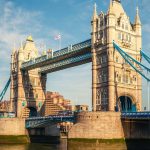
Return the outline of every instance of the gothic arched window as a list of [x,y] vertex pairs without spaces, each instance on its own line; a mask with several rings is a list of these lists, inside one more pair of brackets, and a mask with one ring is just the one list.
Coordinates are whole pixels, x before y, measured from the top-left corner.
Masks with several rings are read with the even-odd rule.
[[126,24],[125,29],[128,30],[128,24]]
[[124,23],[122,23],[122,29],[124,29]]

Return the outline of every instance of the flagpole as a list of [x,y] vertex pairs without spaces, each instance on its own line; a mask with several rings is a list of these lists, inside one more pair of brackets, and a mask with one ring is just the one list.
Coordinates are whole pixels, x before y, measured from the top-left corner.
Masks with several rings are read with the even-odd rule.
[[58,50],[62,49],[61,48],[61,35],[59,33],[57,36],[56,35],[54,39],[58,41]]
[[59,51],[61,48],[61,38],[60,36],[59,43]]

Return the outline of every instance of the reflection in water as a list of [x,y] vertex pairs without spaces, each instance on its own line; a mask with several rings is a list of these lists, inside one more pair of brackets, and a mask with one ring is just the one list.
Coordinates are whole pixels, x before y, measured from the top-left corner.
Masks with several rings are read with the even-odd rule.
[[27,145],[15,145],[13,144],[14,145],[9,144],[11,145],[4,144],[0,144],[0,150],[27,150]]
[[94,143],[80,143],[80,144],[76,142],[74,142],[69,144],[68,145],[68,150],[127,150],[126,144],[124,143],[118,143],[114,144],[113,142],[113,144],[107,143],[102,143],[98,144]]
[[0,150],[149,150],[150,145],[149,142],[144,143],[142,142],[136,142],[138,141],[127,143],[129,144],[125,143],[89,143],[73,142],[69,142],[67,145],[67,141],[66,139],[62,139],[60,144],[33,144],[19,145],[11,144],[13,145],[4,144],[0,144]]
[[0,150],[67,150],[67,140],[65,139],[63,140],[61,140],[60,144],[38,144],[34,143],[30,144],[20,144],[22,145],[14,144],[0,144]]

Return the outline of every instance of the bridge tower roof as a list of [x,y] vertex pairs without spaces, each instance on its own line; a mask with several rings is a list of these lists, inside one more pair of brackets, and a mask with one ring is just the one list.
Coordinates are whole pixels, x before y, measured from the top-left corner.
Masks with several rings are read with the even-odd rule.
[[137,6],[136,12],[135,23],[137,25],[141,25],[141,19],[140,21],[139,10]]
[[29,35],[26,40],[27,41],[29,41],[33,42],[33,39],[31,35]]

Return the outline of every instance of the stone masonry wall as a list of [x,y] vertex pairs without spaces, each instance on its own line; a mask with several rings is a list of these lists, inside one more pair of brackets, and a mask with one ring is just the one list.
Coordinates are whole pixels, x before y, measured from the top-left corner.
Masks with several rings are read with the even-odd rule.
[[1,118],[0,121],[0,135],[26,135],[25,123],[25,119],[15,118]]
[[102,139],[117,139],[124,138],[124,134],[122,125],[120,117],[121,113],[117,112],[82,112],[77,115],[77,122],[70,130],[68,136],[68,138],[88,138],[95,139],[93,138]]

